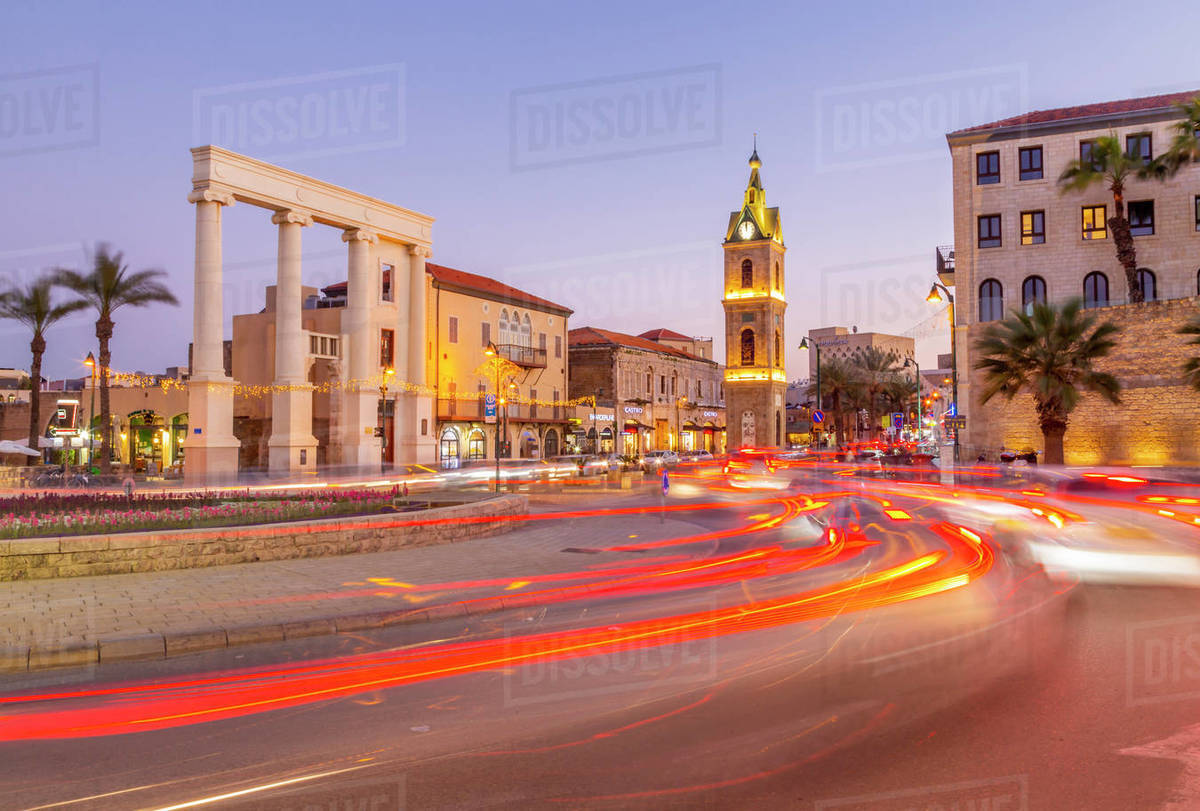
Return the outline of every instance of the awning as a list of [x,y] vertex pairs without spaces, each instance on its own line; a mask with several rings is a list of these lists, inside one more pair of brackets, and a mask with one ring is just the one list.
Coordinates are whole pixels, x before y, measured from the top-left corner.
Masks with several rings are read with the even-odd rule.
[[703,427],[698,425],[693,422],[687,422],[683,424],[683,425],[681,430],[694,431],[703,430]]
[[624,424],[625,429],[647,430],[651,430],[651,427],[640,423],[635,420],[626,420]]

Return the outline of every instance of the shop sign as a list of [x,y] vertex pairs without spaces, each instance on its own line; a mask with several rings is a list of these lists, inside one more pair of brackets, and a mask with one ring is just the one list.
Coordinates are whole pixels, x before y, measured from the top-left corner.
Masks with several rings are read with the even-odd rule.
[[644,410],[641,406],[624,406],[624,413],[629,414],[642,414]]
[[714,411],[705,411],[701,413],[705,417],[717,417],[719,416],[718,412]]
[[597,413],[599,414],[589,415],[589,418],[597,422],[610,421],[610,422],[614,420],[614,416],[610,414]]

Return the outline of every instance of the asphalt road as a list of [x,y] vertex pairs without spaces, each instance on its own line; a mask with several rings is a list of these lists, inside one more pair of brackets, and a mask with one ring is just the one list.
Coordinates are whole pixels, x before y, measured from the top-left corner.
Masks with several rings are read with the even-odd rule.
[[[1080,586],[1066,591],[999,558],[989,574],[965,587],[860,611],[835,611],[817,618],[706,638],[662,637],[668,644],[487,668],[206,722],[116,735],[0,743],[0,805],[6,808],[524,808],[537,807],[1103,809],[1200,807],[1200,602],[1193,590]],[[133,684],[168,683],[181,702],[191,689],[183,681],[269,668],[258,681],[286,696],[304,688],[288,670],[321,662],[406,661],[433,646],[467,642],[515,644],[534,633],[550,639],[582,627],[616,630],[655,618],[694,616],[856,579],[938,547],[938,539],[922,528],[866,518],[871,544],[815,570],[768,572],[700,588],[620,594],[463,620],[215,652],[165,661],[36,674],[7,680],[5,694],[67,692]],[[815,543],[812,527],[800,522],[715,542],[706,555],[733,555],[767,545],[803,552]],[[760,508],[740,507],[687,518],[709,531],[737,527]],[[115,706],[114,696],[81,697],[47,704],[68,714],[77,706]],[[927,507],[904,504],[920,520]],[[226,685],[200,687],[206,695]]]

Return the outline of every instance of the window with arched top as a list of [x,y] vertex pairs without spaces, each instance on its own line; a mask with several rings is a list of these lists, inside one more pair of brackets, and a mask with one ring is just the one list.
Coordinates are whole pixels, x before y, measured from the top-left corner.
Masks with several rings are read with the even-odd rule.
[[1096,271],[1086,275],[1083,284],[1084,308],[1095,308],[1109,306],[1109,285],[1107,277],[1104,273]]
[[1137,270],[1137,281],[1143,295],[1143,300],[1147,302],[1157,301],[1156,276],[1150,269],[1142,268]]
[[748,288],[753,286],[753,266],[751,260],[746,259],[742,262],[741,269],[741,288]]
[[991,278],[981,283],[979,290],[979,321],[983,322],[999,320],[1003,317],[1003,288],[999,281]]
[[779,262],[777,260],[774,265],[774,286],[776,290],[782,290],[782,282]]
[[1197,273],[1197,295],[1200,295],[1200,270],[1198,270]]
[[779,330],[776,330],[774,336],[774,364],[781,367],[783,363],[781,335]]
[[755,200],[755,192],[752,188],[749,192],[749,202],[754,204]]
[[509,332],[510,328],[508,311],[505,307],[500,313],[498,325],[498,343],[503,344],[511,343]]
[[1046,299],[1046,284],[1043,278],[1035,275],[1027,277],[1022,284],[1022,307],[1027,314],[1032,313],[1034,303],[1045,303]]
[[753,329],[746,328],[742,331],[740,343],[741,355],[741,365],[746,366],[753,366],[755,363],[755,338]]
[[530,315],[526,313],[521,324],[521,338],[520,343],[524,348],[532,348],[532,332]]

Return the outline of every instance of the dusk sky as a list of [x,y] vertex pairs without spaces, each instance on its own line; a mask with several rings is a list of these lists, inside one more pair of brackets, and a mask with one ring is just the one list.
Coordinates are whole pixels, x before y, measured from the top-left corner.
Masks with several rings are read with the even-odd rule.
[[[113,366],[150,372],[185,363],[191,333],[194,212],[190,204],[191,147],[211,142],[434,216],[433,262],[496,277],[577,310],[570,323],[637,333],[657,326],[722,339],[721,246],[729,212],[740,206],[754,131],[769,205],[781,207],[787,251],[788,378],[807,376],[808,356],[794,348],[808,328],[837,325],[915,335],[922,366],[948,347],[944,320],[923,301],[933,273],[934,246],[952,241],[950,163],[944,132],[1025,111],[1200,87],[1195,41],[1200,4],[1162,2],[1140,16],[1130,4],[1085,2],[781,4],[649,3],[291,3],[6,3],[0,43],[0,279],[25,279],[51,265],[83,266],[95,242],[111,242],[134,268],[162,267],[183,306],[118,312]],[[258,310],[275,273],[276,232],[263,209],[239,204],[225,213],[225,316]],[[345,278],[346,254],[338,232],[318,225],[304,232],[304,282],[319,286]],[[89,318],[80,316],[51,332],[44,374],[81,377],[80,360],[95,343]],[[29,367],[28,337],[19,327],[0,324],[0,366]]]

